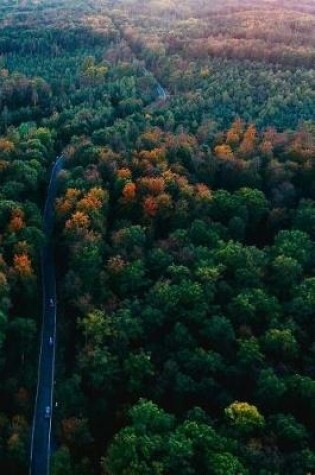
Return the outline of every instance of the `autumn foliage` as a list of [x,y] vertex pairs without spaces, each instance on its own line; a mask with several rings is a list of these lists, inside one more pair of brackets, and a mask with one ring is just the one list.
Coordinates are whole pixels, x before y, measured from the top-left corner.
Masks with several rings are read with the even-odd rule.
[[[59,1],[1,0],[0,31],[0,474],[24,475],[29,472],[29,444],[33,413],[42,309],[41,251],[49,239],[53,247],[58,301],[56,392],[58,407],[52,412],[56,449],[51,454],[51,475],[185,475],[189,474],[234,475],[302,475],[315,473],[314,284],[315,229],[314,54],[315,8],[313,0],[183,0]],[[43,213],[53,163],[61,153],[65,159],[56,180],[55,214],[51,222],[51,233],[44,234]],[[44,340],[43,350],[52,351]]]
[[14,255],[13,260],[13,267],[17,274],[21,276],[22,277],[27,277],[32,275],[33,271],[30,258],[27,254],[23,253],[25,254],[20,254]]
[[65,228],[69,230],[83,230],[87,229],[90,223],[90,219],[89,218],[84,212],[80,211],[76,211],[66,222],[65,224]]
[[9,222],[8,228],[9,232],[17,232],[24,228],[25,226],[24,214],[22,210],[16,209],[17,210],[13,210],[11,217],[10,224]]
[[77,204],[77,209],[88,213],[91,210],[96,210],[101,208],[104,203],[104,200],[106,195],[105,191],[101,188],[91,188],[88,192]]
[[145,198],[143,205],[145,215],[149,217],[154,217],[156,214],[158,209],[158,205],[156,199],[152,196],[147,196],[149,197]]
[[136,186],[134,183],[130,182],[125,185],[122,191],[122,194],[123,198],[126,202],[130,202],[134,200],[136,196]]
[[78,200],[81,194],[80,190],[78,190],[74,188],[68,188],[66,191],[65,196],[56,200],[56,211],[59,216],[64,216],[68,214],[75,207]]

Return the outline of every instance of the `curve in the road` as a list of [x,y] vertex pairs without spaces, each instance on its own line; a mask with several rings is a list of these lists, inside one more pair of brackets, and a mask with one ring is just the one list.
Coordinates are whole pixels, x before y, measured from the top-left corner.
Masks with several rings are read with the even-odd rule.
[[167,94],[165,90],[161,84],[159,82],[157,88],[157,93],[159,98],[165,101],[167,97]]
[[[51,236],[54,224],[54,202],[57,190],[57,176],[63,165],[63,156],[57,158],[52,170],[44,211],[43,224],[43,228],[46,240],[41,253],[43,298],[43,315],[39,357],[37,386],[33,421],[31,439],[30,464],[30,475],[49,475],[50,457],[51,429],[52,425],[53,401],[55,362],[56,326],[56,289],[55,272],[53,254],[53,246],[51,240]],[[46,408],[49,408],[49,414],[45,414]]]
[[[54,225],[54,202],[57,190],[57,177],[58,173],[62,168],[64,158],[61,156],[57,158],[52,170],[44,211],[43,225],[46,241],[41,253],[42,273],[43,301],[43,315],[39,357],[37,387],[31,437],[30,464],[29,475],[49,475],[53,405],[55,361],[56,331],[56,290],[55,269],[53,255],[53,246],[51,240],[51,236]],[[161,100],[166,100],[167,94],[161,84],[157,81],[157,98]],[[47,407],[50,408],[49,417],[45,417],[45,411]],[[52,338],[52,345],[49,343]]]
[[154,78],[155,80],[157,85],[156,88],[157,99],[159,100],[159,99],[164,101],[166,100],[168,96],[167,92],[151,71],[150,71],[145,67],[143,67],[143,69],[145,76],[150,76]]

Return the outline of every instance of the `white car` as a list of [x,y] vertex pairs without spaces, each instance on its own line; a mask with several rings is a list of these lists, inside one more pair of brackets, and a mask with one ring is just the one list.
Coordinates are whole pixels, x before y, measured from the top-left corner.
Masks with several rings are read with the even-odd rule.
[[50,336],[49,339],[49,346],[53,346],[54,341],[52,336]]
[[50,306],[50,307],[54,307],[54,302],[53,298],[50,298],[49,302]]
[[50,406],[46,406],[45,409],[45,413],[44,415],[45,419],[49,419],[51,416],[51,410]]

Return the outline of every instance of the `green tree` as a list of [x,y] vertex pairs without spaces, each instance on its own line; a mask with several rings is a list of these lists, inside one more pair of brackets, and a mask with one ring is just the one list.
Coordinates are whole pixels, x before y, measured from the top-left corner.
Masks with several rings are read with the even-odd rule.
[[114,475],[125,475],[129,474],[138,475],[162,475],[164,471],[164,467],[161,455],[165,449],[165,438],[174,425],[174,418],[166,413],[153,403],[149,401],[140,400],[140,402],[130,410],[131,425],[121,430],[114,438],[113,442],[108,449],[107,454],[102,463],[103,469]]
[[64,446],[60,448],[52,455],[51,466],[51,471],[52,475],[73,475],[73,471],[71,462],[71,458],[69,449]]
[[287,449],[295,449],[298,447],[303,447],[303,446],[308,438],[308,434],[306,429],[301,423],[297,422],[293,415],[280,413],[270,418],[269,422],[278,439],[278,443],[283,446]]
[[265,425],[265,421],[264,417],[260,414],[256,406],[250,404],[246,402],[236,401],[225,409],[225,414],[228,424],[237,429],[242,434],[249,434],[257,430],[262,429]]
[[292,359],[296,358],[298,354],[298,345],[295,337],[291,329],[269,329],[266,333],[263,339],[263,345],[266,353],[278,359],[285,361],[292,361]]
[[286,392],[286,386],[285,382],[281,378],[276,375],[272,368],[262,369],[260,373],[258,378],[257,385],[255,393],[257,400],[261,407],[271,410],[275,410],[281,406],[284,396]]

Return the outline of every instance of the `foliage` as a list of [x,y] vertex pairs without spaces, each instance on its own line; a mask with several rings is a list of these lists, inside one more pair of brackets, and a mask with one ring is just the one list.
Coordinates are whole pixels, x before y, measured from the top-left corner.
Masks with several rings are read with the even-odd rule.
[[[0,472],[21,475],[28,473],[28,446],[36,384],[41,317],[40,251],[45,241],[42,229],[42,213],[53,162],[62,152],[65,166],[58,176],[54,235],[58,298],[58,335],[54,427],[57,449],[52,458],[51,473],[76,475],[253,474],[303,475],[315,472],[314,426],[315,422],[314,327],[315,287],[315,237],[314,6],[307,0],[268,0],[183,1],[150,0],[79,2],[71,0],[13,2],[2,0],[0,8]],[[161,84],[166,88],[166,98],[161,97]]]

